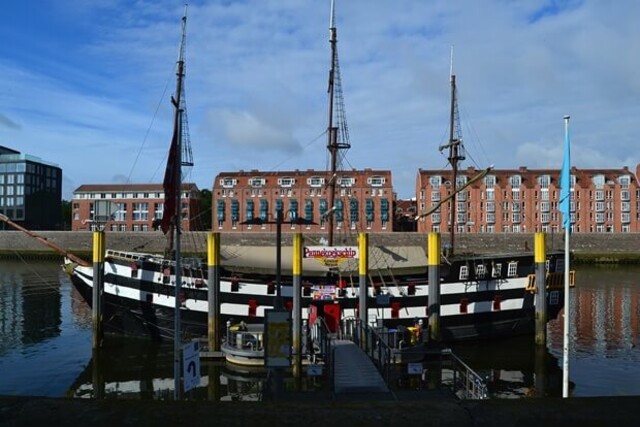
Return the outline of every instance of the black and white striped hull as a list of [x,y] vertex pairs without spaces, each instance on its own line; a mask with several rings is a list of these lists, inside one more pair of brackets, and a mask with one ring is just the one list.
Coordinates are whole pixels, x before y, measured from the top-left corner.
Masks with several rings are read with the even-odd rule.
[[[510,257],[504,258],[518,267],[499,277],[479,278],[469,274],[469,261],[453,263],[441,277],[440,300],[440,320],[442,339],[449,341],[505,337],[533,333],[535,311],[534,294],[526,289],[533,271],[532,256]],[[167,269],[167,262],[151,257],[137,258],[133,256],[133,260],[107,256],[104,265],[105,274],[103,315],[105,332],[150,338],[156,340],[173,339],[175,302],[174,271]],[[368,319],[372,323],[382,323],[388,327],[414,325],[417,320],[422,320],[425,326],[428,322],[428,285],[425,274],[394,278],[394,282],[382,280],[367,288]],[[220,312],[221,330],[229,319],[233,322],[262,323],[266,310],[274,308],[276,289],[267,277],[228,277],[223,274],[220,285]],[[183,268],[180,297],[182,333],[188,337],[207,336],[208,298],[206,268]],[[343,282],[342,286],[335,286],[330,299],[314,299],[313,290],[323,285],[321,279],[315,278],[310,281],[303,280],[302,319],[308,318],[310,303],[318,308],[321,315],[323,306],[330,305],[334,314],[337,306],[339,319],[358,317],[359,291],[357,278]],[[91,305],[93,268],[75,265],[71,274],[73,284]],[[555,318],[562,307],[564,299],[561,291],[547,291],[549,319]],[[293,295],[290,277],[284,277],[281,292],[285,307],[291,308]],[[386,294],[390,298],[384,306],[378,304],[377,294]],[[466,266],[466,271],[461,272],[460,266]],[[499,259],[492,259],[494,267]],[[458,280],[461,274],[465,280]]]

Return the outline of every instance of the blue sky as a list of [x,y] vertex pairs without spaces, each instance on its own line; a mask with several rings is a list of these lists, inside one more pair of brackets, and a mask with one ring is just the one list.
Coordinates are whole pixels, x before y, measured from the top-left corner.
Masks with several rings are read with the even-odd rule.
[[[636,166],[640,161],[640,144],[636,142],[640,109],[640,1],[400,0],[396,1],[336,0],[336,20],[344,99],[352,146],[347,155],[348,167],[392,170],[394,186],[400,198],[413,197],[417,169],[447,169],[446,157],[437,150],[448,137],[450,48],[454,46],[454,72],[457,77],[462,134],[469,155],[462,167],[561,168],[564,133],[563,115],[571,114],[572,164],[580,168]],[[184,2],[167,0],[143,1],[105,0],[28,0],[3,3],[0,31],[0,144],[56,164],[64,169],[63,198],[70,199],[73,190],[82,184],[122,182],[161,182],[170,139],[172,111],[169,98],[175,86],[175,68]],[[186,93],[194,165],[186,179],[211,189],[215,175],[222,171],[326,169],[327,82],[329,63],[328,33],[330,0],[191,1],[188,7]]]

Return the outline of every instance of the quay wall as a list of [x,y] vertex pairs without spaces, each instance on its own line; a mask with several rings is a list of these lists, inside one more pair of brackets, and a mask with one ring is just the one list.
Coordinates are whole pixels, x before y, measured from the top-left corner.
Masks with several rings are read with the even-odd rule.
[[264,402],[222,402],[122,400],[109,400],[0,396],[0,425],[13,426],[76,426],[109,427],[121,425],[132,425],[139,427],[218,425],[233,427],[239,426],[320,427],[336,423],[354,427],[375,426],[484,426],[488,427],[519,426],[637,426],[640,397],[632,396],[567,398],[545,398],[497,399],[477,401],[422,400],[404,401],[375,401],[375,396],[370,396],[370,401],[324,401],[299,403],[288,401]]
[[[618,263],[640,263],[640,233],[576,233],[570,237],[570,249],[576,262]],[[462,233],[455,236],[456,253],[521,252],[534,250],[534,233]],[[113,249],[162,253],[166,244],[166,237],[160,232],[116,232],[106,231],[106,247]],[[51,256],[55,257],[55,252],[36,239],[20,231],[2,230],[0,234],[0,257],[10,257],[21,256],[34,258]],[[93,233],[89,231],[43,231],[36,234],[42,238],[67,251],[91,259]],[[371,233],[369,237],[370,245],[397,246],[421,246],[426,249],[427,235],[413,232],[399,232],[397,233]],[[275,246],[275,233],[222,233],[221,238],[221,245],[262,246]],[[207,232],[189,232],[182,235],[183,253],[206,255]],[[564,248],[564,233],[548,233],[546,237],[547,250],[558,250]],[[348,237],[336,236],[334,240],[336,245],[347,245],[356,244],[355,234]],[[318,244],[321,235],[305,235],[305,244]],[[282,232],[282,244],[288,246],[292,244],[292,233]],[[450,241],[447,233],[442,233],[442,245],[446,247]]]

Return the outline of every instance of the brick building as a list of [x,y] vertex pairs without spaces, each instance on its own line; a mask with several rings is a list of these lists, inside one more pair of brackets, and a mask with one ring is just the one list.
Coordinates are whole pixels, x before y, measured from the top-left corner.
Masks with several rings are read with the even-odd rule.
[[[72,230],[94,230],[94,203],[98,200],[107,200],[111,202],[113,212],[112,219],[107,222],[105,230],[112,231],[154,231],[154,220],[162,219],[164,207],[164,192],[162,184],[85,184],[77,188],[73,193],[72,210]],[[198,219],[200,212],[200,194],[196,185],[192,183],[183,183],[182,188],[181,200],[182,222],[182,230],[194,231],[202,228],[198,226]]]
[[[45,161],[37,157],[20,153],[20,152],[0,145],[0,213],[6,215],[8,218],[26,228],[34,230],[54,230],[62,228],[62,169],[56,165]],[[5,223],[1,223],[0,228],[4,228]]]
[[[269,172],[253,170],[252,171],[224,172],[217,175],[214,182],[212,197],[212,227],[213,231],[238,232],[255,232],[276,231],[276,212],[279,208],[283,214],[282,232],[295,231],[315,233],[326,233],[327,222],[326,217],[330,210],[328,185],[330,177],[326,171],[305,170]],[[336,176],[336,189],[333,215],[335,232],[357,231],[380,232],[393,232],[393,221],[392,210],[393,196],[391,171],[365,169],[339,172]],[[297,223],[304,220],[304,224]]]
[[[559,194],[559,170],[543,169],[530,170],[525,167],[517,169],[492,170],[483,178],[476,181],[457,195],[456,210],[456,232],[560,232],[562,217],[558,209]],[[638,183],[640,168],[638,164],[635,174],[626,167],[619,169],[571,169],[571,220],[572,232],[640,232],[640,187]],[[420,169],[417,174],[416,189],[418,213],[425,212],[452,193],[452,172],[448,171]],[[444,232],[449,230],[451,206],[451,201],[447,201],[431,214],[419,219],[417,232],[439,231]],[[461,187],[480,172],[475,168],[458,171],[457,188]]]

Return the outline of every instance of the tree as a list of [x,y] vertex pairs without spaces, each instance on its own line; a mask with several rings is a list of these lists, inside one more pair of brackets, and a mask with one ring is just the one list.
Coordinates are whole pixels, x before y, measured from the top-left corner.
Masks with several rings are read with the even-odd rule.
[[211,214],[212,210],[212,194],[210,190],[206,189],[202,189],[200,192],[200,212],[198,222],[201,226],[203,230],[211,230],[212,222],[212,218]]
[[72,214],[72,205],[71,201],[62,200],[61,209],[61,216],[62,220],[61,229],[64,230],[71,230]]

